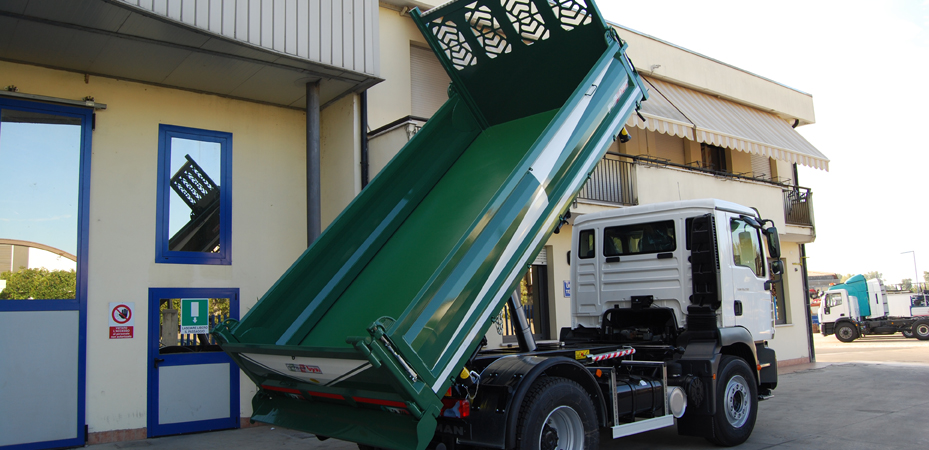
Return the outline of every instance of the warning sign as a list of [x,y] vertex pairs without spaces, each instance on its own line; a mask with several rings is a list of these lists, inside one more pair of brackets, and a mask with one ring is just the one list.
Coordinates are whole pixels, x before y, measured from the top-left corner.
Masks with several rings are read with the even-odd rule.
[[129,339],[133,338],[134,326],[134,318],[133,316],[134,302],[109,302],[109,316],[108,320],[109,328],[109,339]]
[[180,330],[180,334],[204,334],[209,333],[209,314],[208,310],[209,300],[205,299],[181,299]]

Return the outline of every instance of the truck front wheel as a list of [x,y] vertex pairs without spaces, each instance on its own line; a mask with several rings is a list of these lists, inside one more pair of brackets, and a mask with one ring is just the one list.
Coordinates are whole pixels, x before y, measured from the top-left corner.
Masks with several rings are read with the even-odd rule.
[[521,450],[593,450],[599,448],[599,435],[597,415],[589,395],[578,383],[568,379],[557,377],[546,377],[536,381],[531,388],[521,406],[518,420],[517,435],[517,448]]
[[858,332],[851,324],[847,323],[842,323],[835,326],[835,335],[838,340],[846,343],[854,341],[858,337]]
[[757,388],[753,374],[749,366],[743,359],[728,355],[722,355],[720,362],[716,390],[716,411],[714,419],[714,438],[706,438],[712,443],[723,446],[734,446],[745,442],[751,434],[756,420],[758,404]]
[[922,319],[917,321],[912,325],[911,329],[916,338],[920,340],[929,340],[929,320]]

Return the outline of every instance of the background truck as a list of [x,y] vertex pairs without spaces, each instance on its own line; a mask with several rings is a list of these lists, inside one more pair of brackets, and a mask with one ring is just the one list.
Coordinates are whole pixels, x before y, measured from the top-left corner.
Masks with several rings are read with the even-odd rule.
[[[510,449],[597,449],[601,427],[620,437],[677,423],[679,433],[701,436],[723,445],[736,445],[748,439],[754,425],[758,399],[769,396],[777,381],[775,354],[764,341],[773,337],[773,311],[768,276],[780,263],[768,264],[763,247],[774,260],[780,256],[776,232],[751,209],[711,200],[639,207],[575,219],[575,322],[556,345],[536,345],[517,304],[519,279],[551,234],[568,222],[571,201],[614,139],[623,139],[622,126],[646,96],[641,80],[624,53],[625,45],[605,23],[591,0],[451,1],[424,14],[415,9],[410,13],[450,76],[449,100],[240,321],[228,320],[212,330],[221,346],[259,388],[252,402],[254,420],[360,443],[360,447],[399,449],[474,447]],[[521,332],[519,350],[484,350],[484,336],[508,301]]]
[[[819,312],[821,332],[824,336],[835,334],[836,338],[843,342],[851,342],[861,336],[893,334],[899,332],[908,337],[915,337],[921,340],[929,340],[929,317],[912,315],[912,303],[919,303],[918,295],[911,297],[910,316],[890,316],[890,307],[887,294],[882,282],[878,279],[866,280],[861,274],[850,278],[844,283],[830,287],[823,297]],[[921,307],[916,307],[917,313],[922,312]]]

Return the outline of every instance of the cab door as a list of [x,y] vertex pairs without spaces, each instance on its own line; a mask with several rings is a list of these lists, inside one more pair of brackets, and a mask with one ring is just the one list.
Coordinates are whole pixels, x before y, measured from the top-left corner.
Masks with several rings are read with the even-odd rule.
[[732,252],[732,257],[729,262],[732,286],[733,304],[725,302],[723,307],[732,309],[736,325],[742,326],[749,330],[755,340],[769,339],[773,338],[774,324],[774,309],[772,294],[765,289],[765,282],[768,278],[766,259],[763,250],[761,230],[754,228],[736,214],[726,213]]

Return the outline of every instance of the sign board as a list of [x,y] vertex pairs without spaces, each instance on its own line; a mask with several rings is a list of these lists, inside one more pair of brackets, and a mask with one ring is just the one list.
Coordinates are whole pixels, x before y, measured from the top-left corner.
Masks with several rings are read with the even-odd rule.
[[209,299],[181,299],[180,326],[180,334],[205,334],[209,333]]
[[109,330],[109,339],[129,339],[133,338],[134,326],[134,302],[109,302],[109,316],[108,320]]
[[564,289],[564,297],[570,298],[571,296],[571,288],[570,283],[572,283],[568,280],[569,281],[563,281]]

